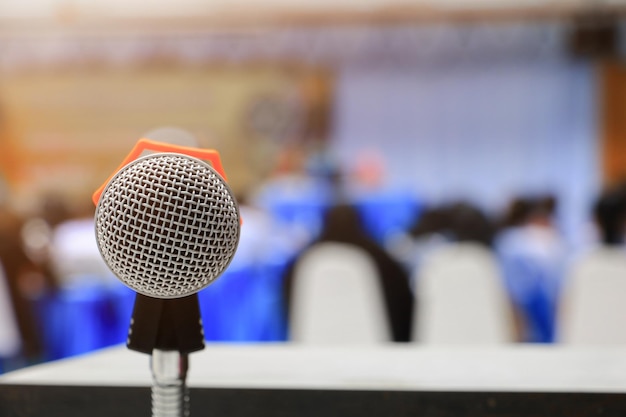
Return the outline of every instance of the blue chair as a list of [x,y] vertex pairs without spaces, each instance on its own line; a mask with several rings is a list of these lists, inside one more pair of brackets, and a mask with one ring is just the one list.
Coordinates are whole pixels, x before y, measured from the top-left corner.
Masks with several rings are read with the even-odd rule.
[[73,356],[116,344],[125,342],[134,297],[134,293],[119,283],[120,287],[113,287],[89,278],[78,280],[76,284],[62,288],[55,293],[47,294],[34,301],[34,306],[41,328],[45,349],[45,360],[54,360]]
[[501,260],[502,269],[506,285],[513,302],[522,316],[526,325],[523,336],[523,341],[535,343],[551,343],[555,341],[556,319],[556,308],[557,300],[552,296],[547,284],[554,278],[549,276],[549,271],[530,260],[522,257],[510,256],[503,256]]
[[523,230],[504,231],[496,241],[495,247],[501,268],[503,277],[509,296],[524,320],[526,328],[522,337],[524,342],[545,343],[551,343],[555,341],[557,309],[565,264],[565,257],[557,252],[551,253],[544,248],[542,252],[531,249],[536,242],[528,241]]
[[63,288],[56,293],[43,296],[37,303],[37,310],[42,328],[47,360],[54,360],[72,356],[91,351],[100,347],[105,324],[107,318],[103,319],[102,314],[106,312],[106,295],[100,286],[89,283],[83,283],[69,287]]
[[245,321],[242,316],[248,306],[249,290],[248,282],[253,278],[250,270],[240,270],[236,271],[229,269],[211,285],[199,293],[199,299],[206,341],[245,341],[247,331]]
[[264,265],[249,264],[245,265],[233,265],[225,271],[223,275],[207,288],[199,293],[199,297],[206,341],[241,342],[256,342],[285,340],[286,332],[284,315],[282,309],[282,273],[285,263],[275,262]]
[[135,291],[126,286],[120,282],[120,283],[109,286],[105,291],[110,303],[109,307],[110,309],[111,319],[105,329],[102,344],[108,346],[125,343],[128,336],[128,332],[136,295]]

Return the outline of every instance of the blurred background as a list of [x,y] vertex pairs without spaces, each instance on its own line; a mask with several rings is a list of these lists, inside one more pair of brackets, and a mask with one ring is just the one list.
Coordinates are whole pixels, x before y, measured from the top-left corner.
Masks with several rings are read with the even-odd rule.
[[[623,251],[626,209],[626,67],[623,63],[626,1],[524,0],[501,2],[486,0],[374,0],[362,1],[196,0],[160,1],[6,0],[0,3],[0,258],[4,275],[0,289],[0,353],[4,370],[83,353],[125,341],[134,294],[108,273],[94,243],[91,194],[116,168],[138,139],[166,126],[174,142],[184,136],[187,144],[218,150],[245,219],[239,251],[226,274],[200,294],[207,342],[351,342],[359,327],[344,323],[340,334],[322,335],[330,324],[310,324],[328,313],[337,326],[351,296],[370,291],[373,295],[360,305],[381,328],[363,331],[358,342],[462,343],[626,343],[626,287],[626,255]],[[369,290],[333,286],[338,300],[305,283],[316,274],[334,278],[354,274],[337,256],[347,246],[365,256]],[[307,256],[325,242],[343,246],[320,257]]]

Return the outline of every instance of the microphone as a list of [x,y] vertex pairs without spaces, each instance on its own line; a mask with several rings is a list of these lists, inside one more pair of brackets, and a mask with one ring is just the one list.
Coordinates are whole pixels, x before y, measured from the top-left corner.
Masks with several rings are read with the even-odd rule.
[[156,417],[189,415],[185,383],[188,366],[188,353],[205,348],[197,293],[218,278],[231,262],[239,241],[241,220],[237,203],[223,176],[206,161],[181,153],[153,153],[123,165],[96,194],[95,229],[98,248],[105,262],[117,278],[137,292],[127,343],[129,349],[150,354],[154,384],[152,390],[152,413]]

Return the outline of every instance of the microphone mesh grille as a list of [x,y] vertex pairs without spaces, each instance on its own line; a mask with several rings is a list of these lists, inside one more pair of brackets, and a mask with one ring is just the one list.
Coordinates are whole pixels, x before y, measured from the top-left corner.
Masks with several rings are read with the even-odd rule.
[[189,156],[169,153],[150,155],[135,161],[121,169],[111,180],[103,191],[96,209],[96,235],[99,249],[105,261],[114,274],[124,283],[136,291],[148,296],[160,298],[175,298],[190,295],[207,286],[225,270],[234,255],[239,240],[240,222],[238,206],[227,184],[208,163]]

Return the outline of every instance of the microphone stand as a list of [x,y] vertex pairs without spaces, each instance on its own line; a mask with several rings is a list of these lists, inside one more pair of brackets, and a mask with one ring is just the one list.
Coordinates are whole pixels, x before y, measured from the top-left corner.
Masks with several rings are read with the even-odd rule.
[[189,364],[189,353],[204,349],[204,336],[197,294],[177,299],[160,299],[137,294],[135,301],[127,343],[129,349],[151,355],[150,365],[153,379],[152,394],[152,417],[186,417],[190,416],[189,395],[186,380]]
[[157,417],[186,417],[190,415],[189,404],[189,396],[188,389],[186,385],[186,379],[188,368],[188,355],[175,351],[165,351],[158,349],[152,351],[151,360],[151,369],[153,378],[152,395],[152,416]]

